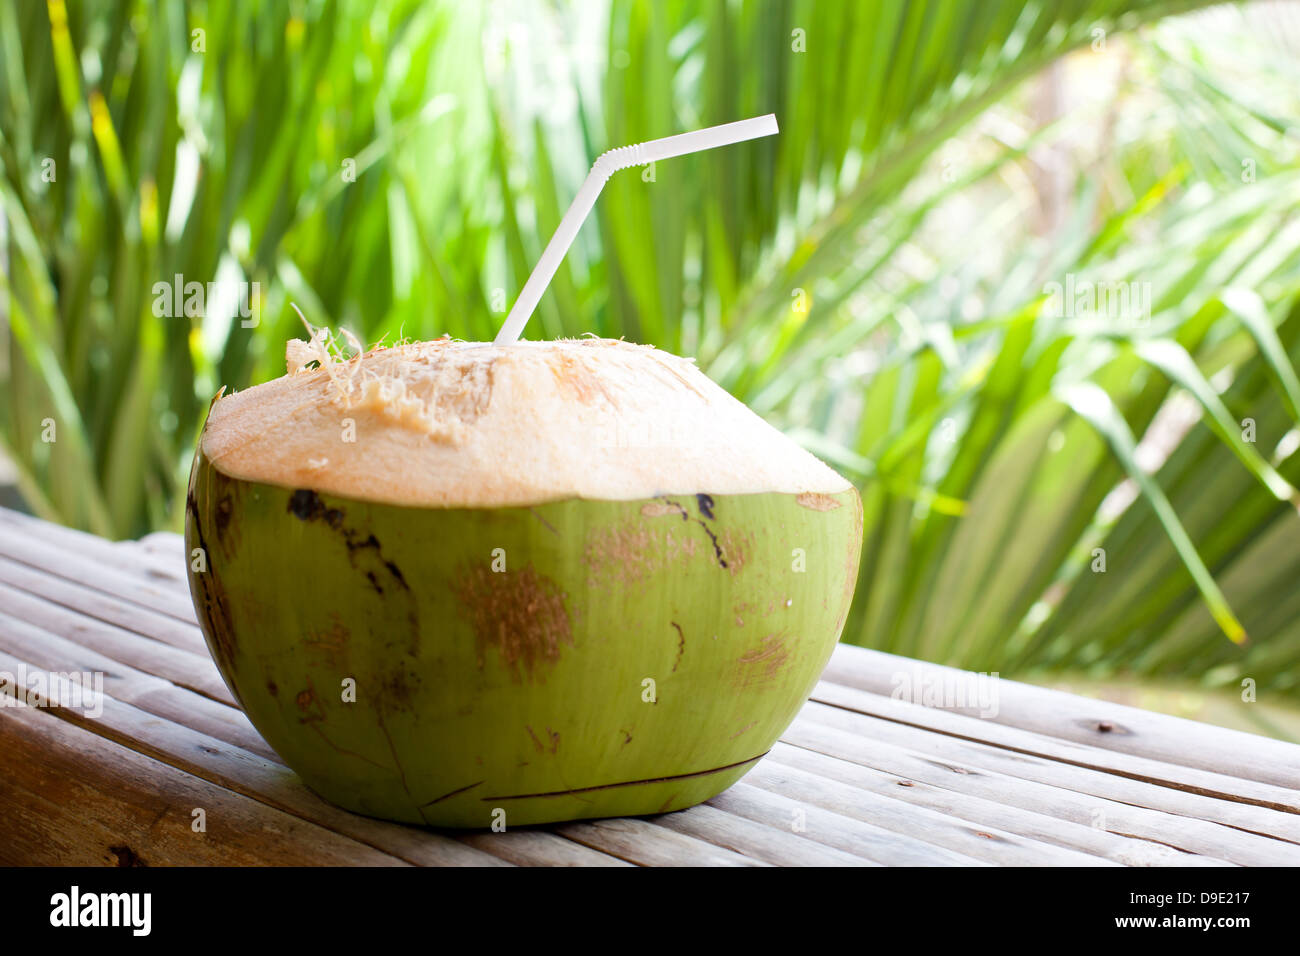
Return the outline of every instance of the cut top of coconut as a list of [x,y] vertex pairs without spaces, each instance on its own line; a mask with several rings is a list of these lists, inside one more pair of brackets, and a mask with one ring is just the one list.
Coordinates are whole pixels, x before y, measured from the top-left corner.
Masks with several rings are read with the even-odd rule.
[[332,358],[318,337],[288,347],[289,372],[284,377],[214,400],[201,442],[203,451],[215,467],[230,477],[412,507],[475,507],[518,506],[565,499],[634,500],[669,494],[840,493],[852,486],[709,379],[690,361],[650,347],[603,339],[522,342],[506,346],[438,340],[375,349],[345,361]]

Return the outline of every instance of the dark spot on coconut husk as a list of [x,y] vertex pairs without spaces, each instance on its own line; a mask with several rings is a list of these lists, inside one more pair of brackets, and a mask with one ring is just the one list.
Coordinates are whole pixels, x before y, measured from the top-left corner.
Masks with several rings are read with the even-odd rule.
[[293,492],[288,501],[288,511],[303,521],[316,520],[322,520],[329,526],[337,530],[342,526],[343,512],[339,509],[326,507],[323,501],[316,492],[306,489],[300,489]]
[[517,571],[495,572],[485,563],[465,569],[451,587],[462,613],[474,628],[479,667],[485,666],[487,648],[493,648],[517,679],[542,680],[542,665],[552,665],[559,660],[562,645],[573,645],[570,616],[565,606],[565,594],[548,578],[530,565]]
[[268,680],[266,686],[268,691],[273,697],[278,695],[278,686],[274,680]]
[[714,506],[714,500],[709,494],[697,494],[696,496],[699,509],[702,515],[709,520],[714,520],[714,515],[712,510]]
[[697,522],[704,531],[711,541],[716,560],[720,567],[727,568],[728,564],[718,540],[717,536],[703,521],[697,519]]
[[[188,575],[199,621],[212,654],[222,673],[231,677],[235,672],[234,663],[236,640],[231,627],[226,592],[221,582],[216,556],[208,546],[202,530],[204,523],[196,493],[198,489],[195,481],[187,494],[186,505],[190,515],[190,529],[198,545],[208,557],[206,570],[198,573],[189,568]],[[243,706],[238,690],[232,686],[231,690],[237,702]],[[202,491],[208,490],[205,484]]]
[[226,538],[233,510],[232,500],[230,494],[224,494],[219,498],[215,511],[214,522],[218,538]]
[[288,511],[301,520],[313,520],[325,510],[319,495],[313,491],[305,489],[294,490],[288,501]]
[[685,639],[683,631],[679,624],[674,621],[669,623],[677,631],[678,639],[678,645],[677,654],[672,669],[675,673],[679,665],[685,649]]
[[[291,494],[288,501],[288,511],[303,521],[321,520],[332,529],[340,533],[352,564],[363,572],[372,588],[382,595],[386,592],[380,576],[388,578],[400,588],[409,591],[409,587],[399,567],[383,556],[380,543],[373,533],[366,533],[345,526],[345,513],[342,509],[327,507],[318,494],[308,489],[298,489]],[[363,553],[372,550],[375,558],[386,574],[378,574],[379,568],[362,567],[365,562]]]
[[[355,556],[356,552],[372,548],[388,573],[399,586],[409,590],[409,586],[400,570],[395,563],[384,558],[381,552],[380,543],[372,533],[363,540],[358,540],[352,533],[345,531],[345,542],[351,556]],[[382,594],[383,590],[372,571],[367,573],[372,585]]]

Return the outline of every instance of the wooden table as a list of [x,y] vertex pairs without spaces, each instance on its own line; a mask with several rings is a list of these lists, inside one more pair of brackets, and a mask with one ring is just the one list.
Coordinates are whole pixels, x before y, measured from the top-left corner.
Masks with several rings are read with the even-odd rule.
[[232,700],[207,653],[191,607],[180,537],[161,533],[136,542],[113,543],[0,508],[0,673],[103,671],[105,701],[97,718],[66,708],[0,707],[0,864],[896,865],[1300,865],[1300,746],[1003,680],[985,679],[864,649],[840,645],[810,701],[776,747],[741,782],[703,806],[656,817],[585,822],[498,832],[439,832],[368,819],[335,808],[310,793],[265,744]]

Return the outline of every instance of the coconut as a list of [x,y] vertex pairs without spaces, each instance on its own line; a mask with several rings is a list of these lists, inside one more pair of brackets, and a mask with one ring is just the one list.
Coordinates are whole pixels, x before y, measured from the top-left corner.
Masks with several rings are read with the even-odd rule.
[[728,788],[766,754],[807,698],[843,627],[856,579],[862,528],[861,501],[849,482],[773,428],[683,359],[653,348],[597,339],[494,345],[437,340],[375,349],[342,361],[318,337],[290,344],[285,377],[214,400],[195,455],[185,515],[192,595],[207,644],[228,686],[259,732],[312,789],[335,804],[366,815],[439,826],[482,827],[664,812],[691,806]]

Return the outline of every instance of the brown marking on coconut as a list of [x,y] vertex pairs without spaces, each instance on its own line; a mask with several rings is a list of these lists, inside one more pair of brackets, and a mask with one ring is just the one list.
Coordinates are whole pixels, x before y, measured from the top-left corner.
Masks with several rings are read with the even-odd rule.
[[757,724],[757,720],[750,722],[742,727],[728,738],[734,740],[753,727]]
[[626,524],[612,527],[598,528],[588,534],[583,559],[587,567],[590,584],[608,583],[631,584],[644,580],[654,569],[657,563],[652,551],[656,538],[650,531],[638,524]]
[[321,523],[337,534],[345,548],[350,565],[366,579],[371,589],[387,602],[394,602],[405,611],[408,626],[406,632],[408,652],[413,655],[418,651],[420,630],[418,616],[418,606],[400,567],[386,556],[377,537],[364,528],[358,529],[347,524],[347,513],[340,507],[327,505],[324,499],[314,490],[304,488],[293,491],[288,498],[287,511],[305,523]]
[[841,507],[841,502],[831,495],[827,494],[810,492],[799,494],[796,498],[796,503],[802,507],[821,512],[833,511]]
[[299,692],[294,699],[301,715],[298,722],[308,724],[323,721],[325,717],[323,705],[317,696],[312,681],[308,679],[307,688]]
[[544,751],[544,748],[540,740],[529,724],[525,725],[525,729],[531,739],[536,750],[540,753]]
[[325,733],[317,722],[305,722],[308,727],[331,749],[340,754],[357,759],[388,772],[392,768],[361,753],[340,746]]
[[[214,517],[214,525],[218,538],[225,544],[231,532],[230,524],[234,509],[232,496],[228,490],[222,493],[217,501]],[[231,546],[236,542],[230,541]]]
[[748,687],[757,684],[766,683],[775,679],[781,670],[791,660],[791,652],[787,645],[788,635],[781,633],[773,633],[765,636],[757,648],[752,649],[741,655],[737,660],[738,665],[733,683],[740,687]]
[[344,625],[340,616],[337,612],[331,612],[332,627],[327,631],[315,631],[309,632],[303,643],[305,647],[331,659],[338,657],[345,648],[350,638],[350,632]]
[[555,665],[560,658],[562,645],[573,645],[571,620],[565,605],[566,596],[552,580],[528,565],[517,571],[495,572],[485,563],[465,569],[451,587],[463,615],[474,628],[479,668],[484,666],[488,647],[492,647],[515,678],[538,682],[544,679],[543,665]]
[[[230,625],[231,616],[228,612],[226,591],[222,585],[213,553],[209,548],[202,530],[204,525],[196,495],[196,483],[192,481],[185,502],[190,514],[190,525],[198,545],[208,557],[206,570],[198,573],[190,567],[188,574],[196,599],[197,612],[208,644],[223,675],[236,673],[234,664],[237,642]],[[243,706],[238,689],[232,686],[233,697]],[[212,489],[205,484],[203,491],[208,494]]]
[[655,501],[643,505],[640,510],[640,514],[647,517],[659,517],[671,515],[682,517],[684,513],[680,506],[672,502],[660,501]]
[[[428,801],[421,805],[420,809],[426,808],[466,792],[482,785],[485,781],[480,780],[443,794]],[[478,762],[482,764],[481,757]]]
[[672,672],[676,672],[683,656],[685,648],[685,640],[684,633],[681,627],[677,622],[674,621],[669,623],[676,630],[678,638],[678,645],[675,659],[672,668]]
[[724,566],[733,577],[739,574],[744,568],[753,549],[753,535],[745,531],[733,529],[726,529],[717,539],[718,547],[721,553],[721,557],[725,562]]
[[620,525],[595,529],[588,534],[583,560],[588,569],[588,585],[594,587],[606,584],[630,585],[640,583],[656,572],[673,563],[687,563],[699,553],[700,547],[695,538],[678,534],[673,530],[653,531],[640,523],[631,522]]

